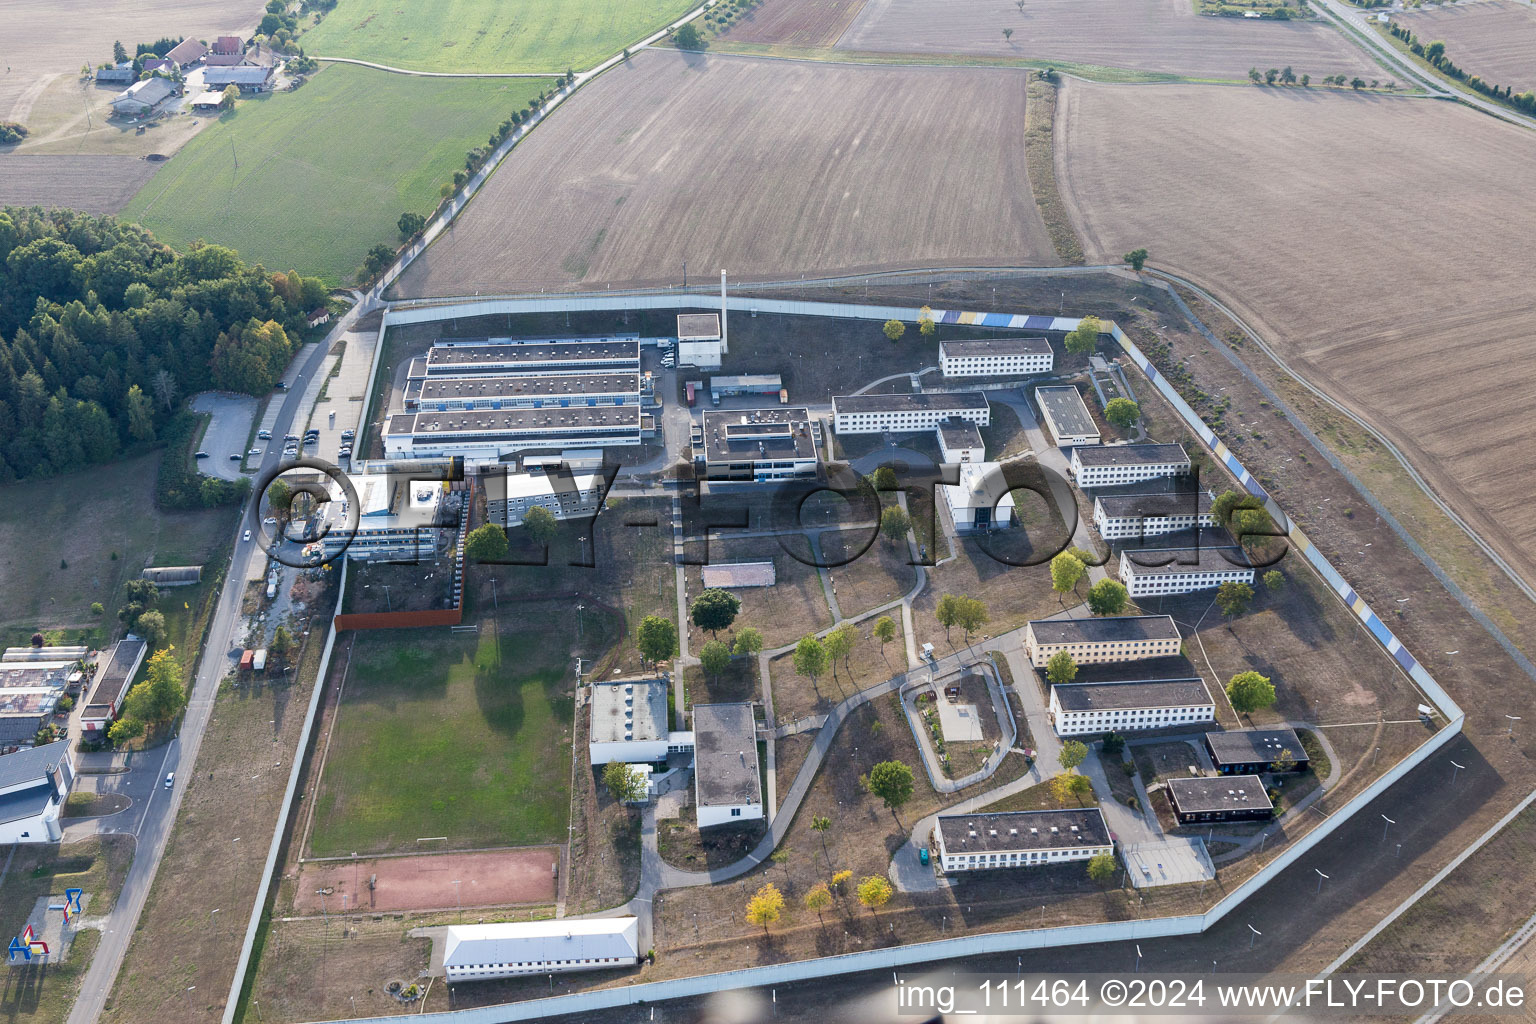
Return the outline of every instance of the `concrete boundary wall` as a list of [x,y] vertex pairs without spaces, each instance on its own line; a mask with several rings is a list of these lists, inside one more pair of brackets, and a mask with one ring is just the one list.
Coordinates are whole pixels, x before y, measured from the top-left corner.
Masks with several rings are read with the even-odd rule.
[[[631,985],[467,1010],[416,1015],[435,1024],[488,1024],[591,1011],[645,1002],[691,997],[734,988],[770,986],[838,974],[900,967],[965,956],[1193,934],[1206,930],[1306,854],[1341,825],[1460,733],[1465,713],[1264,490],[1261,485],[1114,322],[1103,321],[1103,332],[1110,334],[1209,449],[1251,494],[1262,499],[1277,523],[1284,524],[1295,547],[1416,684],[1448,724],[1202,915],[982,934],[700,976]],[[702,293],[645,295],[573,295],[473,301],[386,311],[385,324],[418,323],[455,317],[553,311],[717,307],[720,299]],[[861,319],[917,321],[917,308],[749,298],[728,298],[729,310]],[[929,310],[935,322],[1058,332],[1071,331],[1081,322],[1077,318]],[[392,1018],[370,1018],[367,1024],[384,1024]]]

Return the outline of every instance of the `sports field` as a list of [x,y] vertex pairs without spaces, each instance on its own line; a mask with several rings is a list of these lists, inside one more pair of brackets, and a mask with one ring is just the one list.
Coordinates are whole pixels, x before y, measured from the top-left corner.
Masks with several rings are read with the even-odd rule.
[[828,65],[647,50],[582,89],[508,158],[446,236],[415,261],[395,287],[401,296],[460,294],[531,286],[566,287],[677,283],[685,260],[708,274],[727,267],[734,276],[765,277],[936,264],[1024,264],[1052,262],[1056,258],[1030,189],[1022,139],[1027,78],[1023,70]]
[[[533,632],[498,636],[488,621],[478,635],[434,630],[371,631],[358,636],[324,763],[309,846],[310,856],[494,847],[564,841],[569,808],[572,706],[566,649]],[[417,839],[445,836],[424,846]]]
[[230,246],[246,258],[274,269],[294,268],[336,284],[351,280],[370,245],[399,243],[396,222],[403,211],[429,214],[440,200],[440,188],[463,163],[466,150],[484,143],[498,124],[551,82],[539,79],[463,80],[401,76],[348,65],[327,66],[300,90],[248,99],[197,136],[147,182],[122,213],[146,225],[162,240],[178,248],[198,239]]
[[1512,87],[1516,94],[1536,87],[1536,10],[1524,4],[1502,0],[1489,0],[1408,11],[1393,11],[1393,19],[1413,32],[1425,43],[1437,40],[1445,42],[1447,56],[1458,66],[1492,84]]
[[[1529,395],[1522,367],[1536,358],[1536,303],[1524,265],[1536,222],[1526,183],[1536,155],[1533,135],[1456,105],[1417,99],[1302,90],[1186,86],[1120,87],[1072,81],[1058,115],[1057,175],[1090,260],[1115,259],[1133,246],[1149,246],[1155,264],[1205,283],[1249,320],[1298,371],[1364,416],[1403,450],[1439,493],[1511,562],[1536,572],[1536,450],[1527,443]],[[1360,176],[1365,167],[1394,168],[1390,181]],[[1262,410],[1228,413],[1247,430]]]
[[1059,61],[1204,78],[1246,79],[1248,69],[1293,66],[1296,74],[1309,73],[1315,79],[1339,73],[1380,75],[1380,70],[1338,31],[1320,22],[1254,20],[1198,16],[1189,0],[1031,0],[1019,7],[1008,0],[949,0],[941,5],[928,0],[870,0],[837,42],[838,49],[926,54],[954,54]]
[[692,0],[520,0],[516,4],[495,0],[439,0],[433,3],[399,3],[394,0],[342,0],[319,24],[305,33],[300,41],[311,55],[360,59],[412,70],[459,72],[563,72],[569,68],[584,70],[614,55],[697,6]]

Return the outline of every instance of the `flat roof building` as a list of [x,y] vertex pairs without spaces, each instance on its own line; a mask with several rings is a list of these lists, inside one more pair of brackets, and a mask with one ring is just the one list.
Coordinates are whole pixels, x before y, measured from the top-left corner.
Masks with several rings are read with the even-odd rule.
[[1253,584],[1255,572],[1242,551],[1236,548],[1199,547],[1175,549],[1140,549],[1134,552],[1125,552],[1119,562],[1119,576],[1132,598],[1170,594],[1182,594],[1217,588],[1226,581]]
[[985,339],[945,340],[940,343],[940,366],[944,377],[1016,376],[1050,372],[1054,366],[1054,353],[1049,341],[1042,337],[1008,337]]
[[742,823],[764,817],[754,711],[751,703],[694,704],[693,711],[693,731],[696,746],[695,777],[697,823],[699,828]]
[[1161,477],[1189,475],[1192,462],[1180,444],[1123,444],[1073,448],[1069,466],[1080,488],[1124,485]]
[[1181,636],[1170,615],[1145,615],[1036,620],[1026,623],[1025,648],[1034,667],[1043,669],[1052,657],[1065,650],[1077,664],[1112,663],[1176,656],[1180,653]]
[[996,813],[939,814],[935,830],[940,866],[946,872],[1028,867],[1088,859],[1113,852],[1113,842],[1101,811],[1096,808]]
[[351,477],[358,501],[356,525],[353,530],[347,496],[338,485],[332,488],[332,501],[320,503],[312,520],[304,529],[304,536],[318,541],[327,560],[343,554],[354,560],[435,561],[439,546],[459,524],[460,517],[457,502],[450,502],[442,484],[431,480],[411,480],[404,474],[366,473]]
[[668,698],[670,679],[665,676],[653,677],[594,681],[590,688],[589,752],[591,763],[596,766],[618,761],[634,764],[664,761],[669,754],[690,752],[694,747],[691,733],[670,731],[668,719]]
[[638,919],[634,917],[610,918],[568,918],[539,921],[447,926],[443,941],[443,965],[446,978],[450,983],[528,975],[634,966],[640,959]]
[[1100,444],[1101,434],[1077,388],[1071,385],[1036,387],[1035,397],[1052,438],[1058,447],[1086,445],[1092,446]]
[[462,377],[483,374],[502,375],[641,371],[640,338],[636,335],[556,339],[481,339],[441,340],[434,344],[424,359],[412,360],[409,377]]
[[958,483],[939,485],[957,533],[966,534],[1011,528],[1015,523],[1015,501],[1000,464],[995,462],[960,463]]
[[1273,816],[1274,808],[1260,779],[1254,774],[1213,778],[1172,778],[1166,784],[1169,800],[1176,818],[1181,825],[1220,821],[1267,820]]
[[1095,496],[1093,519],[1100,535],[1105,541],[1130,540],[1163,535],[1182,530],[1215,527],[1216,521],[1212,508],[1214,498],[1209,491],[1190,490],[1132,494],[1100,495]]
[[942,462],[952,464],[984,461],[984,442],[975,421],[961,419],[945,419],[935,429]]
[[639,404],[589,407],[548,407],[540,409],[466,410],[443,412],[396,413],[388,417],[383,436],[385,456],[392,459],[462,456],[468,461],[497,461],[503,456],[534,449],[557,450],[576,447],[598,447],[640,445],[646,424]]
[[1246,775],[1277,771],[1276,765],[1283,760],[1287,763],[1286,771],[1301,771],[1309,765],[1309,759],[1296,732],[1289,728],[1221,731],[1205,733],[1204,743],[1217,771],[1225,775],[1237,774]]
[[78,661],[85,658],[90,650],[84,646],[51,646],[35,647],[28,645],[5,648],[0,654],[0,664],[20,662],[55,662],[59,663]]
[[561,471],[558,465],[552,467],[537,467],[525,472],[482,474],[483,490],[487,499],[487,518],[507,530],[522,525],[530,509],[537,506],[546,509],[559,521],[596,516],[602,510],[607,488],[605,478],[601,473],[589,471]]
[[0,755],[0,844],[57,842],[62,838],[61,813],[70,791],[75,775],[69,740],[58,740],[51,743]]
[[748,395],[778,396],[783,389],[782,378],[780,374],[762,374],[733,376],[715,375],[710,378],[709,386],[712,400],[717,403],[723,398]]
[[980,426],[988,426],[990,422],[990,407],[984,393],[976,391],[945,393],[878,394],[847,396],[837,396],[832,399],[835,430],[840,434],[928,431],[936,429],[945,419],[956,418],[970,421]]
[[775,406],[761,409],[706,410],[703,414],[702,436],[696,450],[696,461],[703,461],[705,479],[716,481],[769,481],[816,478],[820,466],[815,425],[805,407]]
[[677,315],[677,364],[695,366],[705,369],[719,369],[728,347],[722,328],[721,313],[693,313]]
[[1058,735],[1067,736],[1095,733],[1139,731],[1215,721],[1215,705],[1203,680],[1198,677],[1182,679],[1136,679],[1132,668],[1126,670],[1127,679],[1110,682],[1079,682],[1052,686],[1049,707],[1052,721]]
[[630,372],[600,372],[532,374],[483,374],[467,377],[429,377],[408,381],[403,393],[402,406],[405,412],[560,407],[638,404],[642,391],[641,374]]
[[147,645],[145,641],[131,634],[115,644],[107,657],[99,659],[91,691],[81,717],[81,729],[86,732],[98,732],[107,728],[112,722],[121,706],[121,702],[146,655]]

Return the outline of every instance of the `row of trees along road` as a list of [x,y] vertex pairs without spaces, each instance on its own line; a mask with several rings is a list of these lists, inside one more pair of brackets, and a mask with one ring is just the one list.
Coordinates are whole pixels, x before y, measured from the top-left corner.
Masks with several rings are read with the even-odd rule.
[[152,447],[179,409],[178,398],[212,388],[260,396],[272,390],[294,352],[293,338],[307,328],[304,312],[325,303],[328,294],[319,280],[245,264],[233,249],[197,244],[179,255],[136,224],[71,211],[0,207],[0,482],[69,471]]

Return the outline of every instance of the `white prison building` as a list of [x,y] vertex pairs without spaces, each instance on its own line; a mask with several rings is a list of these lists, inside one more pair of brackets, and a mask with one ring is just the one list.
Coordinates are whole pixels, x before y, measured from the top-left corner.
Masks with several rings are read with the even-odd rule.
[[1130,661],[1176,656],[1180,654],[1181,637],[1173,619],[1167,615],[1144,615],[1040,620],[1033,620],[1026,624],[1025,647],[1034,668],[1045,668],[1052,657],[1065,651],[1079,665]]
[[1054,353],[1048,340],[1042,337],[1032,338],[1004,338],[942,341],[940,345],[940,367],[944,377],[1016,376],[1051,372],[1054,367]]
[[1216,526],[1216,518],[1212,509],[1213,497],[1209,491],[1177,491],[1160,493],[1100,495],[1095,498],[1093,517],[1096,528],[1103,540],[1110,541],[1157,536],[1183,530]]
[[1127,444],[1078,447],[1073,449],[1069,466],[1079,487],[1087,488],[1124,485],[1164,477],[1188,475],[1191,470],[1191,460],[1180,444]]
[[[1143,550],[1123,553],[1120,560],[1119,575],[1131,598],[1190,593],[1217,588],[1226,582],[1254,583],[1255,571],[1252,566],[1242,564],[1244,557],[1239,549],[1202,547],[1193,549]],[[1142,562],[1167,564],[1138,564]]]
[[1150,730],[1215,721],[1215,705],[1203,680],[1196,677],[1187,679],[1134,680],[1056,685],[1051,686],[1049,711],[1055,731],[1061,736]]
[[1001,464],[994,462],[969,462],[960,464],[958,484],[939,485],[944,497],[957,533],[964,534],[1011,528],[1015,519],[1015,501],[1004,476]]
[[445,929],[443,967],[448,982],[496,979],[528,974],[546,974],[634,966],[640,959],[637,917],[587,919],[569,918],[554,920],[449,926]]
[[668,677],[654,677],[596,681],[591,684],[590,696],[589,757],[594,767],[615,761],[635,764],[665,761],[669,754],[691,752],[694,745],[692,733],[670,731],[668,727]]
[[754,711],[751,703],[696,704],[693,708],[693,731],[696,745],[695,778],[697,824],[700,829],[727,824],[739,824],[765,817],[760,776]]
[[940,867],[946,872],[1035,867],[1071,861],[1086,861],[1097,855],[1113,853],[1113,842],[1101,810],[1097,808],[939,815],[935,830]]
[[977,425],[972,421],[960,419],[950,419],[939,423],[936,432],[942,462],[948,464],[980,462],[984,460],[984,443]]
[[989,426],[991,409],[983,392],[970,391],[950,393],[928,393],[840,396],[833,397],[834,427],[839,434],[897,433],[934,430],[947,419],[956,418],[970,421],[979,426]]

